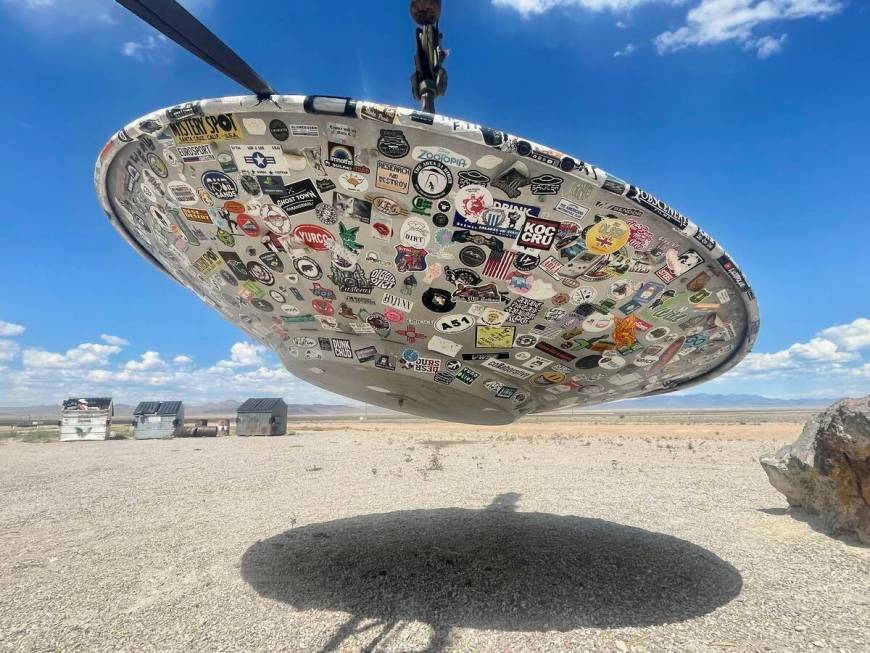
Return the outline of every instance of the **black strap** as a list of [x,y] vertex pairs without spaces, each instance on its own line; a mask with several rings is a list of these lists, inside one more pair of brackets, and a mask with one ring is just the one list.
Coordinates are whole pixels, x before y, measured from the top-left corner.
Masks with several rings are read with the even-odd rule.
[[115,0],[120,4],[166,36],[233,80],[248,89],[262,99],[275,94],[271,86],[261,77],[237,54],[175,0]]

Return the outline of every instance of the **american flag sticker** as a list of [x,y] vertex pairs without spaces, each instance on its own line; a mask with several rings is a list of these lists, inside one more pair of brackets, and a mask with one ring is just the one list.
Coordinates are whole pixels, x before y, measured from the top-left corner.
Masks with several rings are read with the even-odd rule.
[[483,275],[488,277],[507,280],[511,272],[516,255],[515,252],[504,251],[499,253],[495,253],[487,259],[483,269]]

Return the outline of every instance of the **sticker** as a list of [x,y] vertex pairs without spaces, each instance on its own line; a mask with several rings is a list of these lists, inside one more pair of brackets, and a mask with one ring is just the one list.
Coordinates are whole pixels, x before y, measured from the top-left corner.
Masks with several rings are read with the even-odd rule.
[[312,280],[319,280],[322,276],[322,270],[315,260],[306,256],[293,259],[294,267],[298,273],[307,279]]
[[453,334],[468,330],[475,325],[476,321],[473,316],[466,314],[452,314],[440,318],[434,323],[435,329],[443,333]]
[[485,261],[486,257],[484,250],[476,246],[471,245],[463,248],[459,254],[459,260],[465,265],[469,267],[478,267]]
[[401,130],[385,129],[381,129],[377,144],[377,148],[380,153],[387,158],[396,159],[406,157],[410,148],[409,144]]
[[313,209],[322,202],[321,198],[311,179],[304,179],[285,186],[283,195],[273,197],[275,204],[285,211],[288,216],[296,215]]
[[546,173],[530,179],[530,192],[534,195],[555,195],[559,193],[563,182],[563,178]]
[[209,144],[202,144],[200,145],[177,145],[176,150],[184,163],[201,163],[215,161],[216,158]]
[[462,345],[449,340],[440,336],[434,335],[427,341],[427,346],[429,350],[444,354],[450,356],[456,356],[462,348]]
[[286,141],[289,135],[289,131],[287,125],[279,119],[272,119],[269,124],[269,131],[273,138],[279,141]]
[[561,198],[553,209],[565,215],[578,220],[582,220],[588,212],[588,209],[565,198]]
[[[318,125],[296,124],[291,124],[289,127],[289,131],[293,136],[306,137],[311,137],[316,138],[320,136]],[[283,140],[282,138],[277,140]]]
[[533,372],[521,368],[497,359],[491,358],[481,363],[481,366],[499,374],[516,379],[526,379],[532,376]]
[[369,183],[367,177],[355,172],[345,172],[339,176],[339,184],[345,189],[356,192],[363,192],[369,189]]
[[224,200],[237,198],[238,193],[238,187],[231,177],[221,172],[215,171],[208,171],[202,174],[201,180],[203,187],[215,198]]
[[512,346],[516,327],[476,326],[475,331],[475,346],[479,348],[491,348],[508,349]]
[[242,145],[231,145],[230,149],[239,171],[254,175],[289,175],[290,171],[280,146],[274,145],[257,145],[246,144]]
[[311,224],[303,224],[297,226],[293,231],[293,235],[299,240],[303,242],[305,246],[316,251],[329,251],[335,240],[331,232],[320,226]]
[[191,116],[175,122],[171,122],[169,126],[174,142],[179,145],[208,143],[218,141],[241,139],[241,135],[233,113],[206,116]]
[[406,298],[396,296],[389,293],[384,293],[382,300],[382,304],[389,307],[399,310],[405,313],[409,313],[412,310],[414,302]]
[[249,134],[258,136],[266,134],[266,124],[261,118],[250,118],[246,117],[242,119],[242,123],[245,129]]
[[487,186],[491,180],[491,178],[477,170],[469,170],[467,171],[460,171],[457,176],[457,183],[459,188],[461,189],[468,185]]
[[480,377],[480,373],[477,372],[469,368],[463,367],[455,376],[456,379],[467,385],[471,385]]
[[446,165],[438,161],[430,160],[419,163],[413,170],[411,179],[414,187],[418,194],[429,199],[439,199],[446,196],[451,190],[453,185],[453,174]]
[[423,248],[427,246],[431,238],[431,231],[428,224],[420,218],[411,216],[403,222],[400,233],[402,243],[410,247]]
[[430,311],[438,313],[445,313],[451,311],[456,306],[455,302],[452,298],[451,292],[440,288],[434,288],[430,287],[422,295],[421,300],[424,306]]
[[188,206],[197,204],[199,200],[195,190],[191,185],[181,181],[173,181],[167,184],[167,190],[174,200],[183,205]]
[[[549,250],[554,241],[561,223],[532,216],[527,216],[521,228],[515,244],[520,247],[541,250]],[[537,266],[537,262],[529,268],[532,269]]]
[[349,340],[343,339],[331,338],[330,343],[332,351],[335,357],[339,358],[352,359],[354,358],[352,347]]
[[470,167],[470,162],[468,158],[444,147],[436,146],[418,146],[413,149],[412,155],[415,160],[426,162],[436,162],[448,166],[456,167],[464,169]]

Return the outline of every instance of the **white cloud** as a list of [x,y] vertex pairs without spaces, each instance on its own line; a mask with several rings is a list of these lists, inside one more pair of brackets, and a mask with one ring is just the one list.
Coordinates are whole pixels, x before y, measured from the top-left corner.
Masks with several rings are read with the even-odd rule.
[[636,51],[636,47],[634,44],[630,43],[620,50],[615,51],[613,54],[614,57],[624,57],[630,55]]
[[779,37],[765,36],[753,41],[749,41],[747,44],[748,49],[755,49],[759,58],[765,59],[781,52],[784,44],[787,38],[787,34],[783,34]]
[[132,58],[138,61],[154,60],[155,52],[159,45],[167,41],[167,38],[161,34],[157,36],[148,35],[140,41],[129,41],[122,44],[120,50],[121,54],[127,57]]
[[74,348],[70,349],[64,354],[51,352],[36,348],[28,348],[24,350],[22,358],[24,367],[37,369],[54,368],[78,369],[106,365],[111,356],[120,352],[122,348],[114,345],[90,343],[83,343]]
[[151,371],[165,369],[167,365],[161,358],[158,352],[152,351],[147,351],[143,353],[138,361],[134,360],[129,361],[124,365],[124,369],[130,371]]
[[736,41],[748,49],[755,49],[762,59],[780,51],[785,40],[785,33],[777,38],[754,35],[757,27],[770,23],[807,18],[825,19],[841,11],[845,5],[839,0],[701,0],[701,2],[688,11],[685,25],[673,31],[664,32],[655,38],[654,42],[660,54],[677,51],[693,46],[711,45],[728,41]]
[[15,336],[23,334],[25,330],[24,326],[0,320],[0,336],[7,337],[11,336]]
[[261,356],[266,350],[265,346],[258,345],[248,342],[237,342],[231,348],[231,355],[229,360],[221,360],[215,365],[218,367],[246,367],[262,365],[263,361]]
[[836,343],[840,347],[848,351],[858,351],[866,348],[870,348],[870,319],[864,318],[859,318],[848,324],[835,326],[827,328],[821,331],[820,335]]
[[[759,58],[765,59],[781,52],[788,36],[784,33],[776,36],[756,33],[759,29],[777,23],[802,19],[824,19],[843,11],[846,0],[492,0],[494,6],[513,9],[527,19],[557,8],[594,12],[610,11],[625,14],[642,5],[658,5],[664,8],[670,8],[691,3],[682,26],[659,34],[653,41],[659,54],[674,52],[695,46],[703,46],[731,41],[739,43],[744,49],[755,52]],[[616,27],[627,28],[626,22],[618,21]]]
[[513,9],[525,17],[544,13],[552,9],[561,7],[582,9],[592,11],[628,11],[640,5],[656,3],[670,5],[682,4],[685,0],[491,0],[496,7],[504,7]]
[[129,345],[129,343],[126,339],[116,336],[108,334],[101,334],[100,337],[106,344],[122,347]]
[[180,365],[186,365],[192,363],[193,359],[191,357],[184,355],[178,355],[180,356],[175,356],[172,360],[173,363]]
[[16,357],[19,351],[19,345],[15,341],[0,339],[0,361],[6,362],[10,361]]

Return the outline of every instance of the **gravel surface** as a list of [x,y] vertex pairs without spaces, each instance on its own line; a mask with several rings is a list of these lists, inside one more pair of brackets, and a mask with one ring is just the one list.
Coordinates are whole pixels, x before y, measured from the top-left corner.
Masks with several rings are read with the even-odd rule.
[[851,539],[829,537],[786,510],[783,498],[769,485],[756,459],[797,436],[800,422],[753,426],[739,423],[699,423],[688,437],[688,426],[634,422],[595,430],[572,424],[525,424],[514,429],[473,429],[427,422],[322,424],[286,437],[31,444],[0,443],[0,651],[256,651],[870,651],[870,550]]

